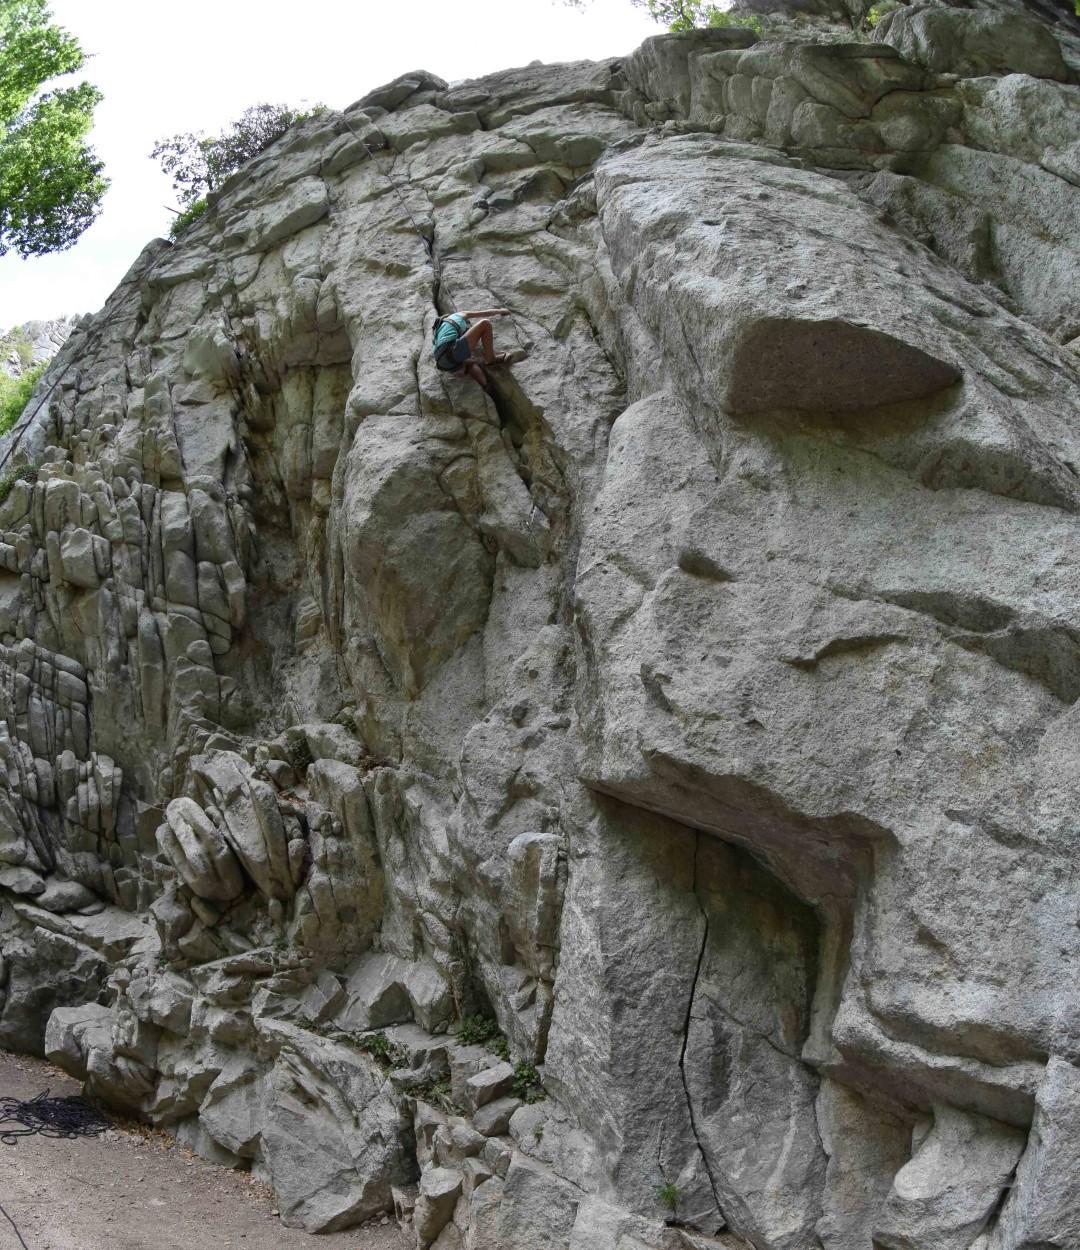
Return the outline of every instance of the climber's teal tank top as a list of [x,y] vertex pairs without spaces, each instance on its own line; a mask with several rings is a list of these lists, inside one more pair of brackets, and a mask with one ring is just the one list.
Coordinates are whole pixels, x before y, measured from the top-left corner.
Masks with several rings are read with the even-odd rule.
[[433,343],[433,353],[437,354],[440,348],[455,341],[465,333],[468,327],[466,319],[459,314],[453,313],[445,316]]

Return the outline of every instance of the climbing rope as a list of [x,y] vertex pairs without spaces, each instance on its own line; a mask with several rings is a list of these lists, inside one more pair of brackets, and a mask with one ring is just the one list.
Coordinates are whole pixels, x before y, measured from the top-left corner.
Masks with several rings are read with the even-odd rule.
[[[35,1097],[24,1101],[11,1097],[0,1097],[0,1143],[13,1146],[19,1138],[36,1135],[52,1138],[72,1139],[98,1136],[111,1127],[110,1121],[94,1107],[80,1097],[49,1098],[47,1088]],[[9,1123],[20,1127],[8,1127]]]
[[[20,1138],[34,1135],[71,1140],[83,1137],[96,1137],[111,1127],[110,1121],[86,1101],[78,1097],[49,1098],[47,1089],[27,1101],[8,1096],[0,1098],[0,1143],[13,1146]],[[0,1212],[11,1226],[24,1250],[29,1248],[15,1220],[0,1203]]]
[[15,1221],[12,1217],[2,1205],[0,1205],[0,1211],[11,1225],[20,1243],[24,1250],[30,1250],[21,1233]]

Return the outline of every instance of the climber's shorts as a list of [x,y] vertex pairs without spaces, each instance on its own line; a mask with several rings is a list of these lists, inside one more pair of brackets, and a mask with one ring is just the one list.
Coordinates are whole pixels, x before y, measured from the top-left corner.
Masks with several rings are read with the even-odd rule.
[[451,343],[444,345],[436,356],[436,364],[438,369],[449,372],[459,372],[470,355],[471,349],[464,336],[461,336]]

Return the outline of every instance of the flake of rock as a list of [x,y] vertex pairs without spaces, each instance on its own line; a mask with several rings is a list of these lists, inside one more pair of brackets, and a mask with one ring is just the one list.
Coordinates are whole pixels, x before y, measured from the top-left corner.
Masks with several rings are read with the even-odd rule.
[[467,1107],[472,1112],[508,1094],[514,1083],[515,1073],[512,1064],[505,1062],[493,1068],[486,1068],[467,1079],[464,1084],[464,1095]]

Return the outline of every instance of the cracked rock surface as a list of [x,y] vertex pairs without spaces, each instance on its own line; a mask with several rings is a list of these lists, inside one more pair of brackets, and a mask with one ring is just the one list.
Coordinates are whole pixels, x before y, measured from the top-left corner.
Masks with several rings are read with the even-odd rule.
[[[287,1225],[333,1232],[393,1211],[424,1250],[1045,1250],[1080,1237],[1080,1017],[1077,820],[1080,803],[1080,369],[1077,41],[1020,9],[900,9],[867,42],[763,39],[740,27],[654,38],[624,60],[526,68],[452,86],[422,71],[299,124],[230,179],[179,241],[148,245],[100,314],[77,324],[0,453],[1,469],[24,466],[0,506],[0,1045],[48,1055],[104,1100],[165,1127],[208,1158],[267,1179]],[[429,332],[440,311],[503,307],[495,338],[515,362],[491,373],[492,394],[435,370]]]

